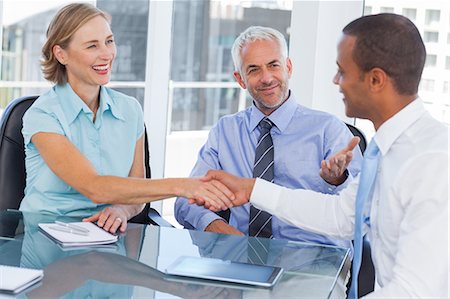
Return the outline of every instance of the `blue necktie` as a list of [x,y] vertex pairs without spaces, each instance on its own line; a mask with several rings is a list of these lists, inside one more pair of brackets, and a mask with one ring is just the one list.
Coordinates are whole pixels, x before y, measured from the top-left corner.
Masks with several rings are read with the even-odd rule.
[[[260,131],[260,135],[256,149],[255,156],[255,160],[253,172],[254,179],[258,177],[273,183],[274,178],[274,149],[273,142],[270,131],[274,124],[266,117],[259,122]],[[271,224],[272,215],[264,211],[257,209],[252,205],[250,206],[249,229],[249,236],[272,238],[272,222]]]
[[354,254],[352,268],[352,282],[348,298],[350,299],[354,299],[358,298],[358,274],[360,269],[362,256],[363,234],[363,224],[369,224],[370,217],[370,209],[372,200],[373,188],[377,172],[380,152],[378,146],[373,138],[365,152],[356,198],[355,207],[355,223],[354,246]]

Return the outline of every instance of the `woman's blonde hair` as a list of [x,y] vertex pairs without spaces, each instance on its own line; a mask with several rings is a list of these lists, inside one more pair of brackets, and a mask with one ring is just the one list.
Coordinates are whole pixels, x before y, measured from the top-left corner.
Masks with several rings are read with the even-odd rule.
[[65,66],[57,60],[53,53],[53,49],[55,45],[59,45],[63,49],[67,48],[75,32],[87,22],[97,16],[101,16],[110,23],[111,19],[110,15],[104,12],[92,5],[85,3],[74,3],[66,6],[59,10],[51,22],[47,30],[47,40],[42,49],[42,54],[43,56],[41,62],[42,69],[45,79],[58,84],[63,84],[67,82],[67,72]]

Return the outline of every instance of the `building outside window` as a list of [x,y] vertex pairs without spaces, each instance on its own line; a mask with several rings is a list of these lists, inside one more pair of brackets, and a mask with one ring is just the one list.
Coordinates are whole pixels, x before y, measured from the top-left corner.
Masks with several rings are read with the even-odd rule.
[[402,11],[402,15],[403,15],[413,21],[417,20],[416,19],[417,11],[417,9],[413,8],[403,8]]
[[425,66],[426,67],[430,68],[435,67],[436,67],[437,61],[437,55],[428,54],[426,57]]
[[429,31],[425,31],[424,34],[424,42],[433,43],[437,43],[439,39],[439,33],[437,32]]
[[380,13],[392,13],[394,12],[394,8],[392,7],[380,7]]
[[435,90],[435,81],[430,79],[422,79],[420,83],[420,88],[424,91],[430,92],[434,92]]
[[443,84],[443,93],[446,94],[450,94],[450,81],[444,81]]
[[430,9],[426,9],[425,12],[425,25],[435,25],[439,23],[440,21],[440,10]]

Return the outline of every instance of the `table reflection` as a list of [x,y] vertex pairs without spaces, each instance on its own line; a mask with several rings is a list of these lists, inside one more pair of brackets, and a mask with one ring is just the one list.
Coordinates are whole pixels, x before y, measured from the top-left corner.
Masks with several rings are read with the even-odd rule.
[[[56,244],[38,229],[38,223],[48,223],[58,219],[64,221],[79,221],[79,219],[64,217],[60,218],[37,214],[0,212],[0,264],[44,269],[44,278],[41,284],[20,294],[19,298],[146,298],[231,298],[328,298],[342,270],[349,250],[330,246],[320,246],[303,243],[200,232],[131,224],[125,233],[120,236],[116,247],[105,249],[80,248],[67,250]],[[257,263],[283,267],[286,271],[277,285],[270,289],[235,284],[166,276],[161,272],[181,255],[198,256],[243,262]],[[252,260],[255,241],[264,245],[265,254],[258,253],[262,260],[256,261]]]

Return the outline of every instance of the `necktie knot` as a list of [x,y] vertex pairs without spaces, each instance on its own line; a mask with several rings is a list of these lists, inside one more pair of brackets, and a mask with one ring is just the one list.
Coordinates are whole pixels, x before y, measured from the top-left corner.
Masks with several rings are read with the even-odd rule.
[[262,132],[266,132],[271,130],[270,129],[273,127],[273,123],[270,120],[270,119],[266,117],[262,119],[259,124],[260,127]]
[[379,149],[379,148],[374,139],[372,139],[368,146],[368,147],[364,155],[367,158],[374,158],[378,156],[380,152]]

